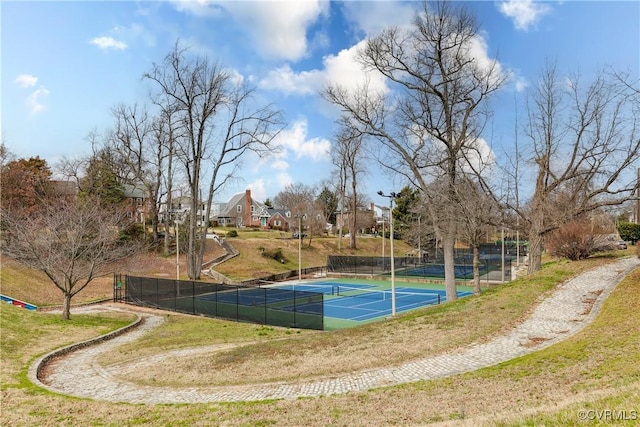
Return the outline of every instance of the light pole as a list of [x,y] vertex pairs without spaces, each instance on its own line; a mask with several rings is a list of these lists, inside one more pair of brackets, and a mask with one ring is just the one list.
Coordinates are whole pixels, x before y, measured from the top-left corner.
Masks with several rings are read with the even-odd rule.
[[390,202],[389,219],[390,227],[390,251],[391,283],[392,305],[392,316],[396,316],[396,306],[395,283],[395,276],[394,253],[394,244],[393,217],[392,213],[393,205],[393,201],[397,195],[395,192],[391,192],[389,195],[385,195],[382,191],[378,191],[378,195],[389,198]]
[[180,273],[179,260],[179,225],[183,223],[184,222],[182,219],[178,219],[177,213],[176,215],[175,221],[176,237],[176,280],[179,280]]
[[384,216],[381,222],[382,222],[382,251],[383,265],[384,267],[385,248],[385,241],[386,237],[385,234],[385,221]]

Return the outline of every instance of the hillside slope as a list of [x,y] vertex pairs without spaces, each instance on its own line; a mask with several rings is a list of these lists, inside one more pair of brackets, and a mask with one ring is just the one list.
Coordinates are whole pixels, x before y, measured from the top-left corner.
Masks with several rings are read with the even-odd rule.
[[[238,237],[226,239],[240,252],[238,256],[215,267],[216,271],[234,280],[240,281],[298,269],[298,240],[282,236],[277,232],[253,231],[240,231]],[[113,273],[126,274],[153,277],[174,278],[176,274],[176,255],[166,257],[155,252],[148,252],[135,255],[114,265],[109,273],[93,281],[72,300],[74,304],[84,303],[113,297]],[[44,273],[26,268],[6,257],[0,257],[0,293],[40,306],[57,305],[62,304],[62,294]],[[339,251],[337,237],[314,238],[310,241],[304,238],[301,252],[302,268],[326,265],[327,256],[336,254],[374,256],[382,254],[382,238],[357,238],[358,250],[348,249],[348,240],[343,238],[342,247]],[[220,246],[212,240],[207,242],[205,262],[215,259],[225,252]],[[262,256],[262,251],[272,251],[280,249],[285,261],[284,263]],[[397,256],[405,253],[411,249],[406,243],[396,240],[395,251]],[[186,280],[186,255],[180,253],[180,277]],[[385,250],[388,254],[389,243],[387,239]]]

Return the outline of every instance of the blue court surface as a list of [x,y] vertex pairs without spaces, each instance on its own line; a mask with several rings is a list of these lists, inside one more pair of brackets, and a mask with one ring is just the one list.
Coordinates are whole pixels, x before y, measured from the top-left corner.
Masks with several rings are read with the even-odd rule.
[[[394,296],[390,289],[381,290],[378,285],[343,283],[333,281],[317,282],[280,284],[274,287],[284,289],[324,293],[324,317],[339,319],[355,322],[363,322],[386,317],[392,314],[392,304]],[[418,308],[442,303],[446,301],[446,292],[442,289],[431,289],[396,286],[395,291],[396,313],[404,312]],[[469,291],[458,291],[458,298],[473,294]]]

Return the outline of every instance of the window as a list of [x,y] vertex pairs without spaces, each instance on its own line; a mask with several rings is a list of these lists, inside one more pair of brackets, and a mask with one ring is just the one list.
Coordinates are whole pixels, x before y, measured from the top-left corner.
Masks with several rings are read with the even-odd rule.
[[250,210],[252,212],[254,212],[254,207],[255,209],[254,205],[251,205]]
[[241,213],[242,211],[242,205],[237,205],[237,209],[236,207],[237,213]]
[[275,220],[274,222],[274,226],[279,227],[280,227],[282,223],[281,222],[280,220]]
[[291,217],[291,212],[287,211],[286,213],[286,217],[289,218]]

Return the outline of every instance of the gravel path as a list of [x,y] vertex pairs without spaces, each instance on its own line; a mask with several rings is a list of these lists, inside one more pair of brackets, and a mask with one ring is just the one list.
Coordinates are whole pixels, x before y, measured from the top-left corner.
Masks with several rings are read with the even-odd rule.
[[[163,317],[148,313],[141,314],[144,320],[140,326],[115,338],[77,349],[61,357],[55,357],[47,364],[43,381],[37,378],[38,369],[50,355],[43,356],[30,367],[29,376],[32,381],[54,392],[87,398],[117,402],[152,404],[236,401],[252,401],[268,399],[291,399],[362,391],[379,387],[444,377],[497,364],[551,345],[576,333],[594,318],[606,298],[624,276],[640,265],[638,258],[624,258],[610,265],[590,270],[559,286],[554,293],[540,303],[526,320],[504,335],[485,343],[475,344],[456,352],[417,360],[393,368],[380,368],[346,374],[340,377],[297,383],[281,383],[235,386],[176,388],[142,386],[122,381],[96,362],[99,354],[137,338],[163,323]],[[109,304],[85,310],[113,310],[122,309]],[[143,364],[137,367],[143,369]]]

